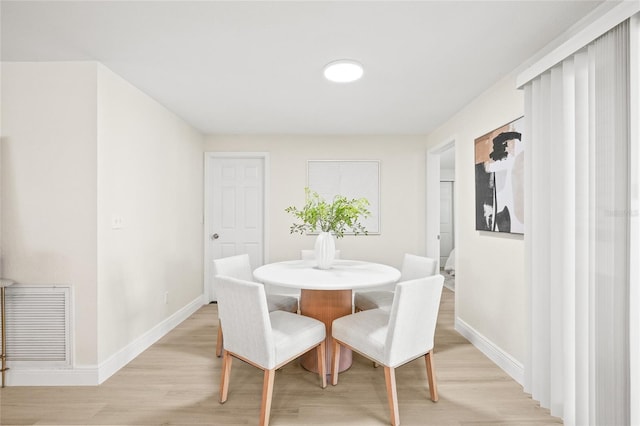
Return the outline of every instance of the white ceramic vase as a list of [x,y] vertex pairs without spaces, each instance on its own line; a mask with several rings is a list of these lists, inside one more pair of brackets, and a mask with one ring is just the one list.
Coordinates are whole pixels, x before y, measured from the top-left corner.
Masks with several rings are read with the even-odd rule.
[[329,232],[321,232],[317,237],[314,248],[318,269],[330,269],[335,259],[335,240],[334,235]]

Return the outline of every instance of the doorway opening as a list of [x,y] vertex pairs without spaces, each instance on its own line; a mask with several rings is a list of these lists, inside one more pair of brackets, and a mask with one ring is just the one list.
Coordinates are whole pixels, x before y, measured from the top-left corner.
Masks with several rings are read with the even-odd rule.
[[445,278],[445,286],[455,292],[455,187],[455,146],[451,146],[440,154],[440,269],[441,273]]
[[456,222],[455,203],[455,140],[451,139],[433,148],[427,152],[427,173],[426,196],[427,204],[426,213],[427,219],[426,230],[427,256],[438,260],[439,271],[445,276],[445,285],[453,291],[455,287],[455,253],[456,239],[455,226]]

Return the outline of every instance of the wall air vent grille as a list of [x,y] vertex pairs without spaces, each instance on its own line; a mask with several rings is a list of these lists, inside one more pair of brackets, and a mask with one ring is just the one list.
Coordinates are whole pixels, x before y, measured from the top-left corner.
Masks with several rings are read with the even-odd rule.
[[70,321],[70,288],[58,286],[32,286],[16,284],[6,289],[6,342],[7,360],[10,366],[48,367],[57,366],[71,366]]

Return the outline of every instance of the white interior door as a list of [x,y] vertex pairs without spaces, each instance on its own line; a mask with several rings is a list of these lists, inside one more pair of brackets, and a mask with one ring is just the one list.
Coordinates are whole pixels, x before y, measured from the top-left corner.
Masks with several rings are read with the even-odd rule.
[[205,222],[206,236],[205,251],[206,295],[210,301],[216,299],[212,263],[213,259],[240,254],[249,254],[253,269],[264,263],[265,164],[265,158],[248,158],[224,156],[216,156],[212,153],[206,160],[207,179],[206,183]]
[[454,182],[446,181],[441,181],[440,184],[440,265],[444,266],[450,253],[454,246],[454,232],[453,199],[453,194]]

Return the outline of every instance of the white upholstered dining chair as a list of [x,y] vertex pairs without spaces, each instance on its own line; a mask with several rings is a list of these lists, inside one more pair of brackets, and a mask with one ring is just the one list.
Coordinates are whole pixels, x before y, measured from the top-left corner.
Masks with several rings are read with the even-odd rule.
[[258,283],[216,275],[218,287],[218,307],[220,317],[225,327],[225,337],[219,399],[220,403],[226,402],[228,395],[232,358],[240,359],[264,371],[263,388],[259,425],[268,425],[276,369],[295,359],[308,351],[317,349],[317,364],[322,388],[326,388],[325,347],[326,328],[323,323],[312,318],[283,311],[269,312],[264,287]]
[[[242,254],[213,260],[214,268],[214,275],[222,275],[248,281],[253,281],[253,276],[249,256],[248,254]],[[276,294],[267,294],[267,305],[270,312],[279,310],[296,313],[298,312],[298,298],[292,296]],[[221,357],[224,340],[221,321],[219,321],[218,328],[216,348],[216,356]]]
[[[404,256],[402,265],[400,282],[435,275],[436,273],[437,263],[434,259],[406,253]],[[389,309],[392,303],[394,294],[392,290],[373,290],[371,291],[359,291],[354,293],[354,307],[356,312],[366,310],[380,308]]]
[[333,354],[331,367],[332,385],[338,385],[338,370],[341,347],[347,347],[384,367],[387,395],[391,418],[391,424],[395,426],[400,424],[398,407],[395,374],[395,369],[421,356],[425,357],[427,375],[431,400],[437,402],[438,396],[433,360],[434,337],[444,279],[441,274],[402,282],[397,285],[390,310],[380,308],[362,311],[336,319],[332,322]]

